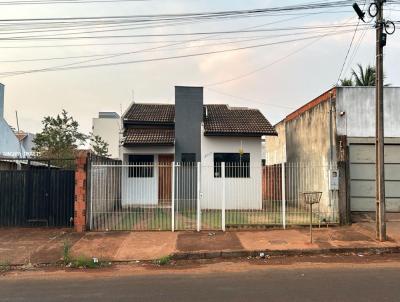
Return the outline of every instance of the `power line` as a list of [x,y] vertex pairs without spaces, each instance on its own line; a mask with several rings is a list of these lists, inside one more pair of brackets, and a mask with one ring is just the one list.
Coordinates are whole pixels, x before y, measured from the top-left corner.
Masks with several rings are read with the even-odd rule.
[[346,74],[348,69],[349,69],[353,62],[353,61],[357,54],[361,44],[367,32],[367,30],[363,30],[363,31],[359,38],[353,51],[352,55],[351,55],[344,72],[343,74]]
[[212,83],[206,84],[205,87],[208,87],[220,85],[224,84],[244,78],[252,75],[268,68],[300,52],[327,36],[328,35],[322,35],[315,40],[310,42],[296,50],[276,60],[249,72],[240,75],[229,79]]
[[[201,56],[221,53],[237,51],[249,49],[253,49],[268,46],[299,41],[316,38],[320,36],[314,36],[305,38],[288,40],[272,43],[266,43],[247,46],[228,49],[189,54],[165,57],[154,58],[138,60],[127,61],[107,63],[87,65],[74,66],[37,69],[22,71],[18,71],[4,72],[0,73],[3,77],[7,77],[11,76],[24,74],[41,72],[58,71],[78,69],[82,69],[98,67],[113,66],[120,65],[141,63],[146,62],[152,62],[168,60]],[[337,32],[330,35],[336,35],[346,33],[350,31],[344,31],[342,32]],[[326,34],[322,36],[327,36]]]
[[46,1],[34,0],[32,1],[0,1],[0,5],[9,6],[30,5],[45,5],[66,4],[82,4],[99,3],[120,2],[146,2],[151,0],[68,0],[58,0]]
[[272,103],[257,101],[239,96],[230,94],[229,93],[221,92],[221,91],[206,87],[204,87],[208,90],[222,95],[229,96],[229,97],[241,100],[248,102],[251,102],[259,104],[271,106],[279,108],[286,109],[294,110],[296,108]]
[[[361,20],[359,19],[353,35],[348,49],[346,53],[345,58],[340,71],[338,78],[336,82],[336,84],[337,86],[342,76],[343,71],[349,54],[351,50],[355,37],[357,33],[358,28]],[[365,6],[367,1],[364,1],[364,8]]]
[[[347,25],[332,25],[310,26],[297,27],[277,28],[258,29],[246,30],[217,31],[213,32],[196,32],[186,33],[178,32],[180,33],[152,34],[121,35],[117,36],[116,35],[108,36],[77,36],[73,37],[55,36],[30,36],[12,37],[8,37],[4,38],[0,37],[0,41],[9,41],[32,40],[61,40],[84,39],[107,39],[128,38],[155,37],[185,36],[210,35],[219,34],[223,34],[230,35],[228,34],[246,33],[280,31],[303,30],[328,29],[326,28],[352,28],[358,25],[356,24],[351,24]],[[368,27],[371,26],[367,24],[363,27]]]
[[[322,9],[340,7],[346,6],[351,4],[352,0],[343,0],[341,1],[335,1],[326,3],[326,1],[314,2],[306,4],[294,5],[246,10],[234,10],[226,11],[206,12],[173,14],[142,15],[133,15],[111,16],[102,16],[72,17],[38,18],[5,19],[0,20],[2,22],[30,22],[47,21],[51,22],[58,21],[77,21],[100,20],[112,20],[129,19],[146,20],[171,20],[171,18],[212,18],[216,17],[221,18],[227,17],[231,18],[240,15],[251,15],[269,13],[289,12],[293,11]],[[100,0],[86,0],[88,1],[98,1]],[[85,0],[79,0],[82,1],[87,1]]]
[[[157,47],[152,48],[133,51],[125,52],[96,54],[75,56],[60,56],[54,57],[32,58],[23,58],[12,60],[0,60],[0,63],[17,63],[26,62],[47,61],[62,60],[71,59],[86,58],[114,56],[125,55],[139,52],[141,53],[146,52],[150,52],[159,51],[164,48],[164,50],[168,51],[175,50],[183,50],[191,48],[206,47],[218,46],[223,45],[240,43],[244,43],[252,41],[256,41],[265,40],[276,38],[281,38],[291,36],[297,36],[306,34],[327,33],[333,33],[334,31],[316,31],[311,33],[307,32],[308,33],[293,33],[272,35],[262,36],[254,36],[237,38],[232,41],[203,44],[205,42],[211,40],[209,41],[217,40],[215,39],[200,39],[194,40],[172,41],[168,41],[176,43],[172,45],[191,43],[202,43],[202,44],[198,45],[186,46],[183,47],[169,48],[170,44],[164,45]],[[221,40],[221,37],[217,39],[219,40]],[[134,43],[128,43],[131,44],[136,44]]]
[[[210,20],[198,20],[200,21],[193,20],[163,21],[145,22],[145,25],[141,25],[136,22],[127,21],[113,22],[96,22],[92,24],[79,24],[81,23],[73,24],[66,24],[62,23],[58,25],[53,23],[51,24],[31,24],[32,28],[28,28],[27,24],[10,27],[10,24],[7,25],[3,23],[3,25],[0,29],[0,34],[9,35],[32,33],[55,32],[60,32],[66,35],[87,33],[91,33],[113,31],[135,30],[142,29],[146,29],[170,26],[178,26],[202,22],[209,21],[216,21],[212,19]],[[278,16],[286,16],[286,15],[302,17],[307,16],[323,14],[333,14],[346,13],[349,11],[330,11],[328,12],[312,12],[292,14],[281,14]],[[99,31],[91,31],[69,32],[80,29],[104,29]],[[229,19],[223,19],[217,21],[229,21]],[[276,15],[267,17],[278,17]]]

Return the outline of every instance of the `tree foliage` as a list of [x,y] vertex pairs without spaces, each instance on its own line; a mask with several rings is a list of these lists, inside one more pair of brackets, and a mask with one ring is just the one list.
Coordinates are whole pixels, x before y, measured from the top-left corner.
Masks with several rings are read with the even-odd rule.
[[94,135],[92,132],[90,135],[90,143],[92,151],[98,156],[109,157],[110,155],[108,150],[109,144],[102,139],[99,135]]
[[[374,86],[376,85],[375,80],[376,82],[376,70],[374,66],[370,65],[368,65],[364,68],[361,64],[357,64],[357,68],[356,69],[352,69],[351,77],[349,78],[345,78],[341,79],[340,84],[342,86]],[[390,86],[390,84],[386,84],[383,86]]]
[[374,66],[368,65],[364,69],[362,65],[361,64],[357,64],[358,71],[357,69],[357,71],[353,69],[352,70],[352,77],[354,78],[354,82],[355,86],[375,86],[376,75],[376,71]]
[[47,116],[42,120],[43,127],[42,132],[38,133],[34,139],[34,151],[38,153],[39,157],[44,158],[69,158],[73,157],[77,148],[85,143],[88,137],[78,130],[79,126],[78,122],[74,120],[71,116],[69,116],[66,110],[62,110],[62,112],[55,117]]
[[340,82],[341,86],[354,86],[354,84],[352,78],[344,78],[343,80],[342,78]]

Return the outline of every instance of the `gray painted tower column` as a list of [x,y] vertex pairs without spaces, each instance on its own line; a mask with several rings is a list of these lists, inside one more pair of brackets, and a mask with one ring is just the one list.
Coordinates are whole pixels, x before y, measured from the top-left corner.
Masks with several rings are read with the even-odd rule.
[[176,86],[175,89],[175,162],[182,162],[182,154],[195,154],[195,161],[201,161],[201,124],[203,120],[203,87],[188,87]]

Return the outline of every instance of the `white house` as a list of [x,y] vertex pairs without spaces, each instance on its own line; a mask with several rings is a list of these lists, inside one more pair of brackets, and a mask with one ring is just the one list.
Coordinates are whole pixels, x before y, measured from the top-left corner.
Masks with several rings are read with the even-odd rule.
[[[175,198],[178,204],[192,206],[196,201],[197,190],[200,190],[202,208],[221,209],[222,192],[226,192],[226,209],[262,209],[262,152],[261,148],[262,136],[276,135],[276,131],[258,109],[232,107],[222,104],[203,104],[203,87],[175,87],[175,105],[165,104],[133,103],[122,116],[123,134],[119,150],[119,157],[122,162],[121,200],[122,206],[135,205],[151,205],[170,204],[172,196],[172,187],[175,182]],[[171,165],[174,161],[177,166],[174,170],[174,180]],[[98,129],[99,136],[103,132]]]
[[15,134],[13,129],[12,129],[4,118],[4,85],[0,83],[0,156],[15,157],[23,157],[26,155],[26,151],[24,147],[23,142],[20,141]]
[[108,149],[111,158],[119,158],[119,144],[120,140],[121,118],[117,113],[113,112],[99,112],[98,116],[97,118],[93,118],[92,123],[92,133],[95,135],[99,135],[103,140],[109,144]]

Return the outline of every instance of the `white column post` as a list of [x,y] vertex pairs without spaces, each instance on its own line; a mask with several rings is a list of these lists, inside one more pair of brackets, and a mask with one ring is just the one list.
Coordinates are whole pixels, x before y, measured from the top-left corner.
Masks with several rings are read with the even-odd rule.
[[197,231],[199,232],[201,228],[201,215],[200,196],[200,192],[201,180],[200,182],[201,175],[200,171],[201,167],[201,163],[199,161],[197,164]]
[[221,214],[222,222],[221,220],[222,225],[222,229],[225,233],[225,212],[226,202],[225,197],[226,199],[225,184],[225,162],[222,162],[221,165],[222,184],[222,201],[221,210]]
[[171,206],[171,224],[172,232],[174,232],[175,228],[175,162],[172,162],[172,189]]
[[286,229],[286,186],[285,167],[285,162],[283,162],[282,165],[282,178],[281,182],[282,186],[282,218],[283,228]]

